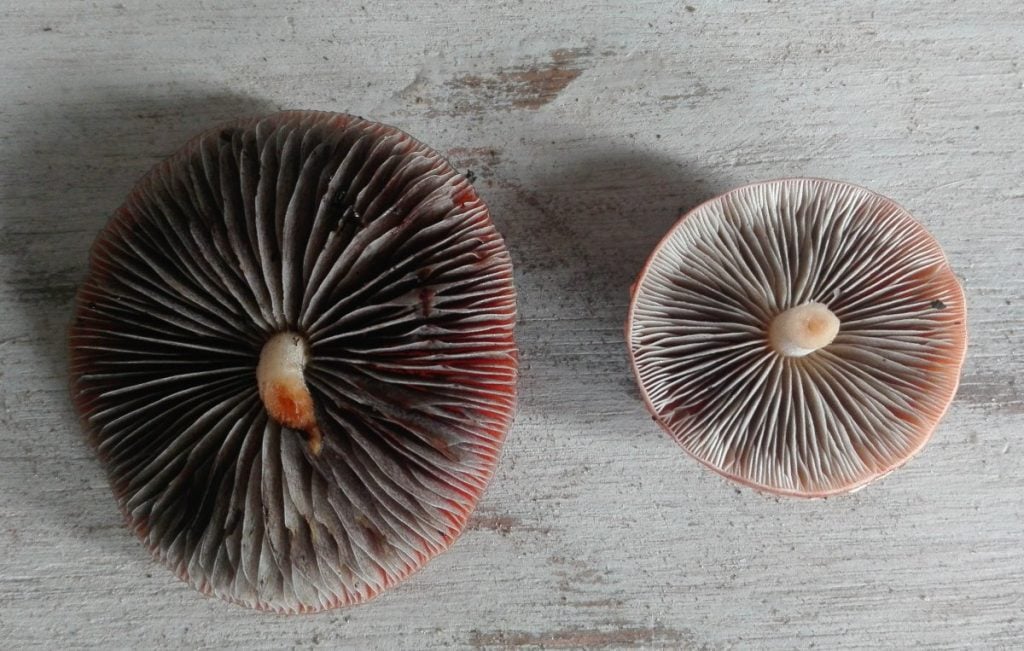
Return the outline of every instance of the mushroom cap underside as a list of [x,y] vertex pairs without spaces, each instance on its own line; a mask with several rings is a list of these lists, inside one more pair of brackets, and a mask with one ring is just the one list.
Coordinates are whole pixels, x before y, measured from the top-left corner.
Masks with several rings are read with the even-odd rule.
[[[92,249],[87,277],[78,294],[70,336],[72,396],[130,526],[158,557],[197,589],[243,605],[285,612],[306,612],[365,601],[401,580],[452,544],[491,477],[514,412],[517,359],[513,333],[516,306],[509,255],[473,187],[434,151],[394,128],[343,114],[295,111],[235,123],[203,133],[144,177],[100,234]],[[290,382],[292,393],[258,387],[257,370],[265,344],[282,333],[295,333],[305,348],[300,370],[281,367],[259,375]],[[284,401],[279,413],[295,410],[295,420],[267,413],[268,395]],[[270,351],[284,362],[296,364],[293,353]]]
[[[851,491],[898,467],[923,447],[955,394],[966,349],[965,305],[962,290],[938,244],[908,213],[890,200],[858,186],[819,179],[789,179],[748,185],[712,199],[684,215],[656,247],[635,284],[625,332],[631,361],[645,403],[660,425],[699,461],[730,479],[769,492],[814,498]],[[810,330],[795,336],[818,338],[810,348],[780,351],[775,330],[793,332],[792,315],[813,313],[814,320],[800,324]]]

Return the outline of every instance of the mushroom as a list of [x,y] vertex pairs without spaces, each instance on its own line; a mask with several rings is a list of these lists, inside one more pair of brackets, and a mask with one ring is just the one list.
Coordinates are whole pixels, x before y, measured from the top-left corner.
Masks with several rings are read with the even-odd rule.
[[72,396],[129,525],[154,554],[198,590],[246,606],[283,612],[306,612],[362,602],[399,582],[454,542],[492,475],[514,411],[517,356],[512,333],[516,307],[509,253],[470,183],[438,154],[397,129],[343,114],[298,111],[238,122],[202,134],[144,176],[92,246],[88,275],[78,294],[70,337]]
[[693,457],[729,479],[771,493],[817,498],[851,491],[897,468],[923,447],[955,394],[966,349],[965,308],[962,290],[937,242],[903,209],[887,198],[851,184],[816,179],[789,179],[747,185],[712,199],[683,216],[654,250],[635,283],[626,328],[627,345],[642,397],[657,422]]

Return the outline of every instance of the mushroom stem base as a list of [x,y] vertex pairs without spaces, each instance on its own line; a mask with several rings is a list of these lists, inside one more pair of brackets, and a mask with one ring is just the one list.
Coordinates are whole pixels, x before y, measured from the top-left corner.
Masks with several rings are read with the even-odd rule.
[[256,372],[259,394],[270,417],[283,426],[305,432],[310,450],[314,455],[319,454],[322,444],[322,435],[317,422],[312,398],[304,378],[304,369],[308,359],[308,347],[303,336],[290,332],[281,332],[267,341],[262,350]]
[[791,308],[777,315],[769,326],[769,341],[773,349],[781,355],[788,357],[800,357],[805,356],[831,343],[838,333],[840,325],[838,317],[823,303],[809,302]]

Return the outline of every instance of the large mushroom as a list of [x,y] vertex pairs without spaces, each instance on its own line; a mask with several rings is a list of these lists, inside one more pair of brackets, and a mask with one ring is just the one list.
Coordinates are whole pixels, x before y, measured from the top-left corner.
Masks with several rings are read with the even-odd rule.
[[964,296],[939,245],[907,212],[888,199],[858,186],[817,179],[793,179],[746,185],[709,201],[686,214],[657,245],[634,286],[626,333],[632,364],[645,402],[657,421],[696,459],[732,480],[773,493],[815,497],[851,491],[897,468],[923,447],[956,392],[966,344]]
[[287,112],[224,126],[200,135],[142,179],[94,243],[87,277],[78,294],[70,340],[73,398],[130,526],[155,555],[199,590],[252,608],[304,613],[364,601],[395,584],[453,543],[491,477],[514,411],[517,358],[513,338],[515,299],[509,255],[474,188],[438,154],[397,129],[338,113]]

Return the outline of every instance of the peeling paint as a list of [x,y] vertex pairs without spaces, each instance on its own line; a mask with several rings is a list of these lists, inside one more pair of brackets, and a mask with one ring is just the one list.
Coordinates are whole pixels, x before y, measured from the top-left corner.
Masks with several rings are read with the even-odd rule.
[[493,102],[496,107],[506,106],[524,109],[535,110],[552,101],[571,83],[582,74],[583,70],[579,60],[590,53],[590,49],[559,49],[550,53],[550,62],[501,69],[490,75],[468,75],[456,78],[448,86],[457,89],[466,89]]
[[448,112],[452,115],[478,114],[493,111],[536,110],[553,101],[575,80],[584,72],[584,66],[591,53],[590,48],[556,49],[549,53],[547,60],[500,68],[490,73],[460,75],[448,81],[445,85],[450,94]]
[[510,516],[475,516],[467,523],[466,530],[488,530],[497,532],[503,535],[507,535],[520,524],[519,520]]
[[647,627],[619,627],[607,629],[576,628],[536,633],[521,631],[483,632],[477,631],[472,633],[468,643],[474,648],[533,648],[556,649],[579,648],[593,649],[610,648],[711,648],[710,646],[698,644],[693,633],[687,629],[673,629],[661,626]]
[[590,47],[556,49],[521,62],[497,67],[485,72],[469,72],[450,77],[444,75],[444,56],[437,54],[425,58],[411,80],[392,97],[404,103],[417,105],[417,111],[425,111],[428,116],[471,117],[493,113],[522,110],[533,111],[555,101],[568,86],[583,74],[594,54]]
[[508,536],[515,532],[526,532],[546,535],[550,533],[550,528],[533,526],[524,524],[519,518],[508,516],[476,514],[469,520],[466,526],[467,531],[475,530],[496,532],[503,536]]

